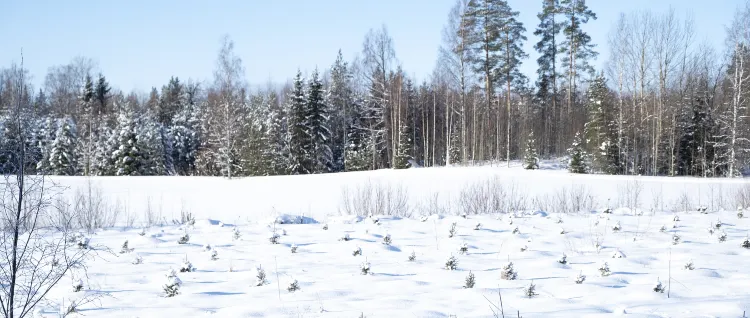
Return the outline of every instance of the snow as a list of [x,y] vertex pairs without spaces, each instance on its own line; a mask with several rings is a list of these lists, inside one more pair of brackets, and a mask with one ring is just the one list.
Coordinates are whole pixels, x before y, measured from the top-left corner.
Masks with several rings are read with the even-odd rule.
[[[195,226],[151,225],[143,236],[140,222],[133,228],[120,227],[96,231],[90,238],[91,246],[105,246],[117,252],[127,239],[134,254],[102,254],[88,263],[86,287],[113,295],[79,309],[88,317],[357,317],[362,313],[369,317],[493,317],[488,300],[496,302],[500,291],[506,316],[541,317],[601,317],[619,315],[634,317],[741,317],[744,311],[750,311],[750,249],[740,247],[750,229],[750,218],[738,219],[732,194],[746,184],[744,180],[588,175],[574,175],[550,169],[524,170],[515,162],[514,168],[480,167],[430,168],[319,175],[227,179],[202,177],[93,177],[90,184],[102,190],[106,202],[120,202],[129,211],[143,211],[148,204],[166,220],[180,220],[180,211],[189,210],[196,218]],[[408,191],[409,206],[415,211],[411,218],[375,215],[377,224],[358,216],[340,215],[341,188],[356,187],[368,182],[379,185],[401,186]],[[508,216],[480,215],[455,216],[460,213],[459,196],[466,185],[496,177],[507,192],[524,193],[528,202],[509,225]],[[557,224],[558,213],[538,208],[531,201],[583,186],[593,198],[594,208],[563,215],[564,224]],[[181,266],[188,259],[195,271],[178,273],[179,295],[164,297],[165,272]],[[452,216],[419,211],[424,202],[437,195],[441,202],[451,203]],[[88,178],[55,177],[68,196],[88,184]],[[633,208],[623,190],[636,179],[641,188],[638,207]],[[684,206],[709,206],[708,215],[692,211],[671,211],[684,195],[691,201]],[[58,301],[75,297],[68,284],[60,284],[49,296]],[[706,233],[706,226],[720,218],[726,242]],[[501,280],[502,267],[512,261],[517,280]],[[265,269],[267,283],[256,287],[256,266]],[[280,234],[277,245],[268,241],[270,221]],[[453,255],[459,262],[455,271],[444,270],[446,260]],[[476,276],[475,288],[462,288],[470,270]],[[202,248],[208,244],[222,253],[216,261]],[[675,214],[681,217],[677,227],[660,232],[662,224],[671,224]],[[597,268],[606,261],[612,274],[602,277]],[[533,281],[536,296],[529,298],[523,292]],[[667,289],[663,294],[652,291],[657,280]],[[372,275],[360,275],[363,262],[370,266]],[[191,236],[188,244],[176,243],[185,232]],[[448,238],[449,227],[456,222],[457,236]],[[57,308],[44,308],[44,316],[56,316]],[[300,289],[290,293],[287,288],[295,279]],[[394,237],[391,245],[382,244],[385,233]],[[240,240],[232,240],[235,226],[242,235]],[[458,253],[464,241],[471,253]],[[579,273],[587,277],[582,284],[575,284]],[[680,244],[672,245],[672,235],[680,235]],[[692,259],[696,270],[682,269]],[[620,222],[622,231],[612,232],[612,226]],[[144,259],[141,264],[133,265],[136,254]],[[614,209],[612,214],[600,213],[607,207]],[[417,257],[412,263],[408,259],[413,250]],[[360,246],[363,255],[351,255]],[[567,264],[557,263],[565,253]],[[300,247],[294,254],[289,251],[292,245]],[[328,231],[316,222],[329,224]],[[419,216],[430,215],[423,223]],[[511,233],[518,225],[520,234]],[[351,240],[338,240],[346,234]]]

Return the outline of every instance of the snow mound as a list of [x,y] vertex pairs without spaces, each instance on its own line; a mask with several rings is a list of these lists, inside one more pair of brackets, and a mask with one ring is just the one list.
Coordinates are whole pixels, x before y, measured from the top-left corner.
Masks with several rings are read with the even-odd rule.
[[530,216],[545,218],[548,217],[549,214],[547,212],[543,211],[534,211],[529,213]]
[[631,216],[646,215],[651,215],[652,213],[653,212],[646,211],[638,208],[634,209],[632,209],[625,207],[621,207],[613,210],[612,214],[617,215]]
[[348,224],[352,224],[361,222],[364,218],[360,216],[354,215],[343,215],[339,216],[331,217],[328,219],[329,223]]
[[200,219],[195,221],[195,225],[193,225],[197,228],[205,228],[217,226],[219,227],[232,226],[231,224],[226,224],[221,221],[212,219]]
[[296,215],[282,214],[271,218],[267,223],[274,224],[272,223],[279,224],[315,224],[319,223],[315,219],[308,217]]

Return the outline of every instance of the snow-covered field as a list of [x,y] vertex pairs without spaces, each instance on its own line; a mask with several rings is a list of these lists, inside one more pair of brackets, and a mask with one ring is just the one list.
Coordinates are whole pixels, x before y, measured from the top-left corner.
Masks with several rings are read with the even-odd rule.
[[[745,180],[627,177],[587,175],[575,176],[556,170],[525,171],[518,168],[466,167],[227,180],[216,178],[96,178],[90,181],[110,203],[117,201],[141,221],[147,201],[168,220],[179,218],[180,210],[188,210],[198,218],[194,225],[152,226],[146,229],[118,227],[91,234],[91,244],[111,248],[114,254],[100,253],[101,258],[90,262],[84,288],[109,293],[100,302],[82,307],[81,314],[89,317],[360,317],[493,317],[501,296],[505,317],[592,317],[606,317],[620,314],[633,317],[742,317],[744,311],[750,312],[750,249],[740,247],[750,231],[750,218],[738,218],[734,194],[745,186]],[[355,188],[369,181],[375,184],[386,184],[405,192],[413,218],[386,217],[360,218],[339,215],[343,187]],[[497,211],[491,215],[446,216],[419,216],[431,210],[461,213],[461,196],[471,184],[497,177],[508,198],[523,197],[522,211]],[[538,209],[535,205],[549,206],[562,189],[587,193],[595,209],[563,215]],[[163,284],[171,267],[182,282],[179,295],[164,298]],[[68,301],[80,296],[65,281],[50,296]],[[56,178],[70,195],[89,181],[82,178]],[[304,216],[308,224],[271,224],[270,220],[281,214]],[[518,279],[502,280],[503,267],[512,262]],[[256,287],[257,266],[265,270],[266,283]],[[536,296],[527,298],[523,289],[533,282],[536,286]],[[457,269],[444,269],[450,256],[457,257]],[[475,288],[463,288],[470,272],[475,276]],[[196,271],[178,272],[186,258]],[[611,274],[603,277],[598,269],[607,261]],[[287,290],[290,280],[297,280],[300,289],[293,292]],[[126,239],[133,252],[120,254],[121,246]],[[370,263],[370,274],[362,275],[362,263]],[[188,244],[177,244],[185,232],[190,236]],[[279,244],[272,244],[269,239],[275,228]],[[666,290],[662,293],[653,291],[658,280]],[[695,211],[695,206],[707,206],[707,215]],[[454,221],[457,229],[453,238],[448,234]],[[142,264],[132,264],[136,255],[142,257]],[[575,282],[579,274],[586,277],[580,285]],[[215,261],[205,245],[217,252]],[[691,259],[695,269],[684,269]],[[393,243],[382,244],[388,234]],[[464,255],[459,249],[465,244],[468,249]],[[566,265],[558,262],[566,254]],[[609,205],[611,214],[601,212]],[[360,247],[361,255],[352,255]]]

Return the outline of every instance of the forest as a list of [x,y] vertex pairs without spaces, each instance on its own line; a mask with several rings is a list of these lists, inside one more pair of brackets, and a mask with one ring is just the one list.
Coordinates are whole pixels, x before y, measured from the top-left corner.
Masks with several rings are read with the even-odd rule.
[[[597,17],[584,0],[539,0],[538,25],[523,25],[506,0],[457,0],[445,23],[435,69],[426,81],[416,82],[399,62],[386,25],[374,28],[364,35],[362,48],[355,59],[347,61],[341,51],[331,53],[331,67],[303,74],[302,69],[285,85],[251,90],[244,77],[245,69],[228,34],[221,40],[212,80],[198,81],[172,77],[160,88],[154,87],[149,93],[120,91],[97,69],[95,59],[77,56],[67,65],[50,66],[40,88],[23,81],[31,75],[21,62],[0,69],[0,172],[14,173],[18,148],[27,151],[25,172],[50,175],[119,176],[168,175],[233,177],[324,173],[424,166],[472,165],[493,162],[505,164],[525,157],[560,158],[569,156],[581,165],[573,172],[633,175],[740,177],[750,163],[750,128],[748,106],[750,68],[743,59],[750,56],[750,4],[736,9],[735,18],[728,25],[724,48],[699,43],[691,15],[671,10],[664,12],[639,11],[621,14],[609,29],[608,58],[600,70],[591,65],[599,53],[584,29],[587,23]],[[518,69],[522,63],[536,64],[536,76],[530,79]],[[533,62],[522,46],[530,40],[540,57]]]

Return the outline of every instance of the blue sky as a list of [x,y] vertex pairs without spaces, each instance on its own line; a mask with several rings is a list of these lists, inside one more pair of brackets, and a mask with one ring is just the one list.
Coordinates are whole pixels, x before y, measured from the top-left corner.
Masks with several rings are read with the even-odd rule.
[[[247,81],[253,85],[265,85],[268,81],[283,82],[294,75],[298,67],[305,71],[330,66],[340,48],[348,60],[360,51],[364,33],[385,23],[394,41],[397,58],[407,72],[421,81],[429,76],[435,64],[442,29],[454,0],[307,0],[220,0],[214,1],[78,0],[70,1],[48,0],[1,0],[0,41],[0,66],[5,67],[18,60],[20,50],[23,46],[26,66],[32,72],[35,87],[41,86],[48,67],[68,63],[74,56],[81,55],[95,59],[104,75],[117,87],[126,91],[133,89],[147,91],[153,86],[161,87],[172,76],[206,81],[211,78],[220,39],[226,33],[235,41],[237,54],[243,59]],[[586,26],[601,54],[595,65],[600,67],[607,57],[607,32],[620,13],[648,9],[660,13],[673,6],[681,15],[690,12],[694,15],[698,42],[706,41],[722,51],[726,25],[730,24],[735,10],[744,0],[589,0],[588,5],[600,18]],[[536,16],[541,6],[541,0],[509,0],[512,7],[521,13],[521,20],[526,26],[529,39],[526,47],[531,56],[524,62],[523,71],[533,75],[536,57],[531,46],[536,40],[532,33],[538,21]]]

